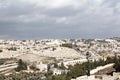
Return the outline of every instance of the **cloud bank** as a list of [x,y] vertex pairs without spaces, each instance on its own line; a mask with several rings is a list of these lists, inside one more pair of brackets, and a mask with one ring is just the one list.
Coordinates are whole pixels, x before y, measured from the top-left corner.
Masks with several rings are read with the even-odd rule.
[[12,39],[35,39],[54,38],[102,38],[113,37],[118,36],[119,38],[120,32],[119,34],[120,30],[120,1],[118,0],[0,0],[0,34],[1,36],[8,35],[4,37],[1,38],[7,39],[11,38]]

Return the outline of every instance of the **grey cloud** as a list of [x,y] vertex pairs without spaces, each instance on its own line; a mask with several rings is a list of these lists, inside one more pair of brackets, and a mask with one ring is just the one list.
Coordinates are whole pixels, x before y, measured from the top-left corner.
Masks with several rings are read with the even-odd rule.
[[[34,4],[25,3],[24,0],[0,0],[0,34],[1,36],[8,35],[4,37],[1,38],[8,38],[19,39],[34,39],[53,38],[97,38],[101,38],[119,36],[120,34],[120,27],[119,29],[120,23],[119,24],[120,19],[120,15],[118,14],[120,9],[120,7],[115,8],[117,7],[115,6],[119,6],[120,1],[118,0],[101,0],[102,1],[102,3],[98,2],[101,1],[99,0],[92,0],[97,2],[86,2],[86,4],[85,4],[76,8],[72,7],[74,6],[69,6],[58,8],[46,8],[42,6],[36,7],[36,5]],[[59,22],[57,24],[57,21],[61,21]]]

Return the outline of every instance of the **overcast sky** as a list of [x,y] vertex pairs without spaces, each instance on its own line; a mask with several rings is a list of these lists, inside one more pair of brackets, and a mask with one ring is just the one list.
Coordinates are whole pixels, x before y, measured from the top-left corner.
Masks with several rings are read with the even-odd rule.
[[0,0],[0,39],[38,39],[57,38],[61,39],[66,38],[105,38],[116,37],[120,37],[120,0]]

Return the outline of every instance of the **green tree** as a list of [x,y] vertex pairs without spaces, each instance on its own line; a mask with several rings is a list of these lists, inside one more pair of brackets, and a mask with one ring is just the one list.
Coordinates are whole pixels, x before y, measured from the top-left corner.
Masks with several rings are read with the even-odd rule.
[[66,69],[63,62],[62,61],[61,66],[58,67],[61,69]]
[[18,65],[18,66],[15,70],[18,72],[22,70],[27,70],[27,64],[20,59],[19,58]]
[[0,50],[0,53],[4,51],[2,50]]
[[58,68],[58,64],[56,63],[54,63],[54,67],[57,68]]

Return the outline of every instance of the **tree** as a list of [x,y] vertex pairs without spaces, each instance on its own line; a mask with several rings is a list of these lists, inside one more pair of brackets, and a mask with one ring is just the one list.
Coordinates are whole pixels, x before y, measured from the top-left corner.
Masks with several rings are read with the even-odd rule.
[[64,63],[62,62],[60,67],[58,68],[62,69],[65,69]]
[[20,59],[19,58],[18,65],[18,66],[15,70],[18,72],[22,70],[27,70],[27,64]]
[[57,68],[58,68],[58,64],[56,63],[54,63],[54,67]]
[[71,47],[73,46],[72,43],[67,43],[60,45],[63,47],[73,48]]
[[0,53],[4,51],[2,50],[0,50]]
[[11,47],[7,49],[10,51],[16,51],[18,49],[15,47]]
[[120,57],[116,58],[115,56],[114,60],[115,62],[113,63],[115,63],[114,67],[116,71],[116,72],[120,72]]
[[120,62],[116,62],[118,63],[115,63],[114,67],[116,71],[116,72],[120,72]]

